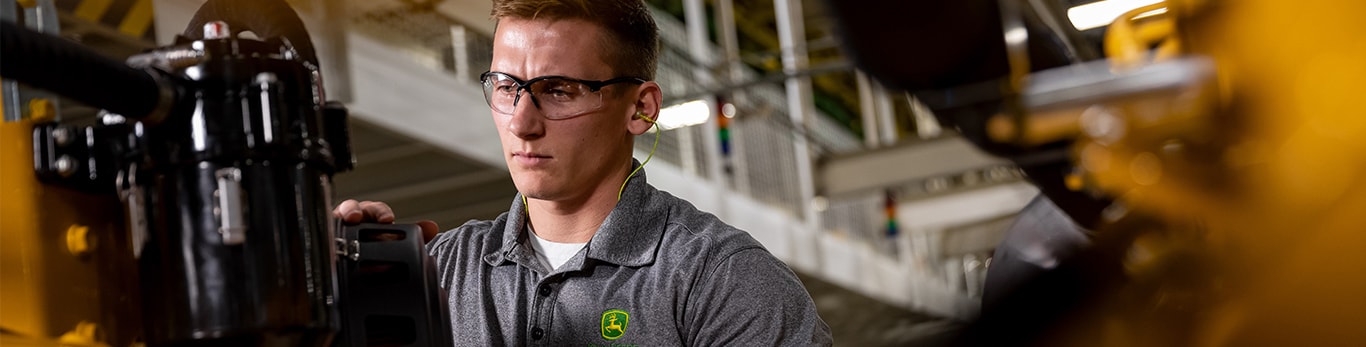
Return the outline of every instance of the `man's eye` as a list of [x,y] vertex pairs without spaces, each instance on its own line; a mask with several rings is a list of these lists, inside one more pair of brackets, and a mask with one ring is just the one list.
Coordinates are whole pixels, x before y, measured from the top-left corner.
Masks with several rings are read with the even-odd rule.
[[508,84],[510,85],[498,85],[494,87],[495,91],[499,92],[500,93],[510,94],[515,93],[515,86]]

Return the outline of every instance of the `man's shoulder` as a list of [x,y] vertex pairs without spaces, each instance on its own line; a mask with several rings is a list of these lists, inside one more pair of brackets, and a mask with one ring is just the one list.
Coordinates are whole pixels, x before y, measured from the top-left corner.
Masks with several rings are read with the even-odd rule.
[[713,214],[696,208],[693,204],[681,198],[676,197],[666,192],[660,191],[669,207],[669,211],[663,243],[674,255],[695,257],[701,255],[711,259],[726,258],[736,253],[748,250],[761,250],[764,255],[770,253],[748,232],[726,223]]
[[[505,223],[507,216],[507,212],[504,212],[494,219],[490,220],[486,220],[472,219],[465,222],[464,224],[449,231],[455,233],[463,233],[469,236],[483,236],[495,232],[495,225],[499,225]],[[501,232],[501,230],[497,230],[497,232]]]
[[746,231],[721,221],[717,216],[699,209],[682,199],[664,193],[659,198],[669,205],[666,230],[660,248],[659,262],[672,273],[689,274],[689,281],[679,287],[686,295],[682,329],[689,338],[689,345],[830,345],[829,327],[818,317],[814,303],[799,279],[789,267],[765,248]]

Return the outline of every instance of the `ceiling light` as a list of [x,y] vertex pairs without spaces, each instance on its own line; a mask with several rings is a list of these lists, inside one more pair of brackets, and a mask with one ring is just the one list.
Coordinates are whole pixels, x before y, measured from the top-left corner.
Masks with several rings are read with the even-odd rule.
[[[1070,8],[1067,12],[1069,19],[1077,30],[1081,31],[1108,25],[1120,16],[1127,12],[1141,7],[1163,2],[1162,0],[1104,0]],[[1158,14],[1156,10],[1145,14],[1143,16]]]
[[695,100],[663,108],[658,119],[658,124],[662,130],[668,130],[705,123],[711,116],[711,108],[706,101],[700,100]]

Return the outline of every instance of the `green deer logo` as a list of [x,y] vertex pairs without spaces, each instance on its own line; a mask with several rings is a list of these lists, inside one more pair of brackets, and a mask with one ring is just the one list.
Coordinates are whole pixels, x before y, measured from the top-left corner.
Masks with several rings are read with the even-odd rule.
[[612,309],[603,312],[601,322],[601,333],[602,337],[608,340],[616,340],[624,335],[629,322],[629,314],[625,311],[617,309]]

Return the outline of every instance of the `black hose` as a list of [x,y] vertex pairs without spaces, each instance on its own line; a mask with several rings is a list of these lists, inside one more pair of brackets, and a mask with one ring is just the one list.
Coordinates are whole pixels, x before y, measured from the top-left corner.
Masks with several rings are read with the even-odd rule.
[[161,101],[161,94],[155,78],[144,71],[129,67],[124,62],[108,58],[95,51],[63,38],[45,34],[8,22],[0,22],[0,76],[53,92],[89,105],[132,118],[140,118],[150,115]]
[[304,60],[317,66],[318,62],[310,37],[302,21],[295,11],[283,0],[209,0],[199,8],[185,30],[183,36],[194,39],[203,39],[203,25],[213,21],[222,21],[226,23],[234,36],[244,31],[251,31],[259,38],[281,37],[287,40]]

